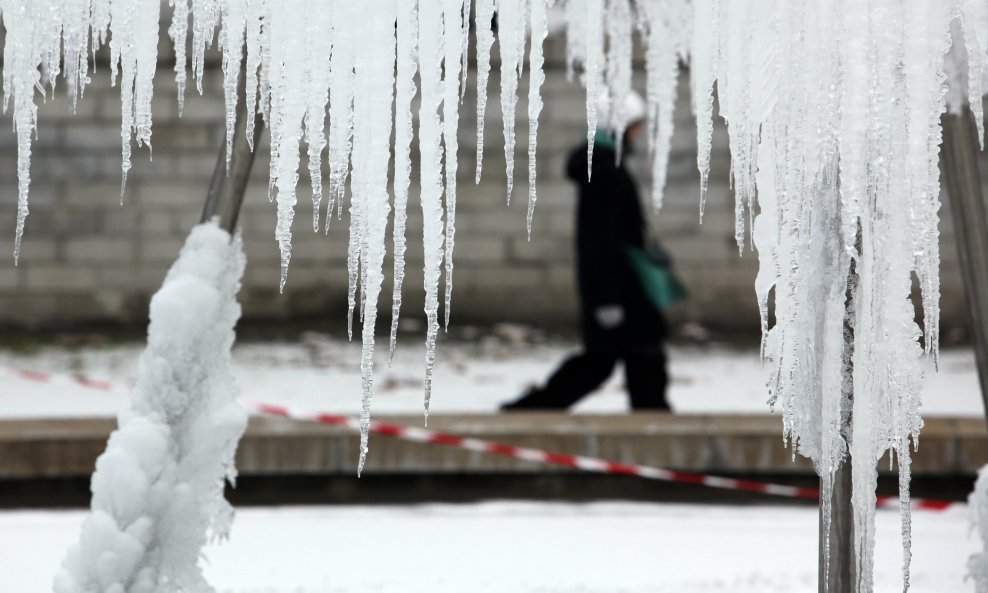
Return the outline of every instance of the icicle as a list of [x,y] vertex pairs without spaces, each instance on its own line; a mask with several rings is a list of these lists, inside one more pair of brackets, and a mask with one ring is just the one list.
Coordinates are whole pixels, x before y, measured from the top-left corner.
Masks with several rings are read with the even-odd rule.
[[700,175],[700,218],[702,218],[708,184],[709,168],[713,125],[713,96],[714,82],[717,77],[717,63],[719,59],[719,40],[717,34],[720,29],[719,14],[720,4],[715,0],[694,0],[694,42],[691,58],[692,99],[697,129],[697,162]]
[[[963,30],[963,37],[966,50],[967,73],[966,80],[968,93],[966,98],[973,114],[980,145],[983,151],[985,135],[983,97],[985,93],[984,81],[988,73],[988,6],[984,2],[972,1],[960,2],[960,20]],[[959,45],[960,37],[954,34],[954,42]]]
[[237,106],[239,98],[238,82],[243,60],[243,47],[245,40],[247,13],[246,0],[228,0],[222,4],[222,30],[223,42],[222,46],[223,58],[222,62],[225,109],[226,137],[226,167],[228,173],[232,156],[233,140]]
[[536,160],[538,121],[542,108],[541,87],[545,79],[543,48],[543,43],[548,33],[547,14],[548,1],[544,0],[532,0],[530,14],[530,29],[532,33],[529,60],[530,73],[528,103],[529,131],[529,145],[528,149],[529,167],[529,198],[527,216],[527,227],[528,239],[531,239],[533,217],[537,198],[536,191]]
[[856,11],[845,12],[842,25],[844,29],[847,41],[842,50],[843,77],[841,105],[844,112],[838,133],[838,147],[840,154],[841,195],[843,214],[843,233],[845,249],[854,251],[854,239],[863,200],[867,189],[867,135],[861,131],[870,124],[868,117],[868,96],[857,89],[870,87],[869,66],[866,58],[869,54],[868,39],[868,20]]
[[[926,142],[910,141],[905,156],[908,163],[902,180],[909,185],[902,189],[914,198],[910,220],[913,252],[915,259],[914,270],[921,289],[924,324],[924,348],[937,364],[939,356],[940,284],[939,270],[940,258],[940,240],[938,226],[940,186],[940,156],[938,148],[942,142],[940,120],[946,109],[946,96],[943,89],[946,79],[942,58],[947,49],[948,39],[937,25],[950,20],[949,8],[941,6],[919,6],[918,2],[910,11],[905,26],[905,49],[910,66],[905,70],[910,136],[919,139],[926,138]],[[988,8],[985,9],[984,33],[988,33]],[[983,75],[972,68],[971,75]]]
[[114,34],[110,42],[112,64],[119,63],[122,117],[121,123],[122,159],[121,202],[123,198],[128,172],[131,167],[131,140],[136,140],[138,147],[146,143],[150,150],[151,128],[151,105],[153,94],[153,79],[157,65],[157,45],[159,12],[157,3],[145,5],[136,0],[129,3],[111,4],[111,22],[114,28]]
[[92,0],[90,7],[90,27],[93,38],[91,44],[92,58],[95,63],[97,49],[105,45],[109,37],[110,17],[110,4],[111,0]]
[[655,211],[661,209],[667,176],[668,163],[674,126],[674,115],[678,69],[677,43],[687,45],[690,28],[687,12],[682,5],[665,5],[645,0],[638,0],[637,5],[641,28],[645,35],[647,84],[646,88],[648,141],[652,162],[652,203]]
[[333,45],[331,57],[330,91],[330,126],[329,139],[330,193],[326,219],[327,232],[335,203],[339,217],[342,213],[345,185],[349,173],[353,123],[353,67],[356,49],[356,29],[358,25],[358,5],[348,0],[333,0]]
[[[361,285],[360,280],[361,270],[360,266],[363,260],[361,251],[363,247],[362,237],[364,233],[364,222],[361,202],[354,200],[352,187],[351,190],[350,223],[347,256],[348,286],[347,315],[347,325],[348,339],[353,340],[354,315],[358,298],[358,292]],[[327,224],[331,218],[331,214],[327,214]],[[342,195],[339,202],[342,203]]]
[[973,579],[976,593],[988,593],[988,465],[979,470],[973,491],[968,498],[968,505],[971,518],[971,525],[972,531],[976,532],[981,541],[979,551],[971,555],[967,563],[968,573],[967,578]]
[[491,27],[496,0],[476,0],[476,20],[477,86],[477,154],[475,183],[479,184],[481,178],[483,153],[488,80],[490,69],[491,48],[494,41],[494,37]]
[[463,7],[461,13],[461,48],[462,48],[460,69],[461,73],[460,94],[460,103],[461,106],[466,93],[468,78],[468,64],[470,35],[471,9],[472,4],[471,0],[463,0]]
[[586,17],[587,11],[586,0],[566,0],[563,5],[566,30],[566,64],[567,80],[573,80],[577,65],[585,68],[586,61],[587,39]]
[[501,104],[503,119],[504,151],[506,163],[506,200],[509,205],[513,187],[515,152],[515,112],[517,104],[518,71],[521,65],[523,48],[518,45],[518,37],[524,35],[526,24],[523,18],[523,0],[498,0],[498,38],[501,62],[500,68]]
[[[88,55],[90,28],[90,4],[89,0],[72,0],[65,3],[63,10],[64,21],[62,25],[62,33],[64,49],[65,74],[67,81],[67,91],[72,107],[73,114],[75,114],[78,100],[83,94],[85,86],[88,82]],[[57,59],[57,44],[53,55]]]
[[[263,47],[270,44],[265,44],[269,27],[261,25],[267,12],[267,2],[263,0],[250,0],[247,5],[247,12],[245,28],[245,34],[247,54],[246,63],[245,97],[247,118],[245,135],[250,149],[254,150],[255,119],[258,112],[262,110],[261,105],[266,103],[259,71],[264,54]],[[262,90],[260,100],[258,96],[259,88]]]
[[184,108],[185,90],[187,79],[187,60],[186,47],[188,35],[189,13],[189,0],[170,0],[169,4],[173,7],[173,17],[168,32],[173,42],[175,53],[175,78],[177,86],[178,113],[181,118]]
[[313,231],[318,233],[322,195],[322,153],[326,146],[325,123],[330,80],[330,59],[332,47],[332,37],[326,32],[332,30],[331,10],[313,11],[307,20],[305,34],[307,38],[306,47],[307,77],[308,81],[306,91],[306,111],[304,120],[305,136],[308,146],[308,167],[312,192],[313,214]]
[[[398,4],[405,0],[369,0],[369,10],[376,18],[370,20],[365,40],[375,51],[359,52],[355,68],[355,129],[353,151],[352,193],[354,202],[363,204],[361,221],[364,227],[361,252],[364,258],[361,297],[363,308],[361,371],[362,375],[361,442],[358,477],[362,470],[367,456],[371,401],[374,391],[374,344],[379,295],[382,288],[386,230],[390,208],[388,190],[389,167],[391,158],[392,110],[394,95],[396,50],[395,25]],[[458,74],[453,81],[458,85]]]
[[218,2],[228,0],[192,0],[193,26],[193,39],[192,43],[193,53],[193,73],[199,95],[203,93],[203,81],[205,70],[205,51],[211,44],[215,35],[215,30],[220,21],[220,12],[221,8]]
[[625,108],[626,99],[631,91],[632,29],[632,17],[630,0],[608,0],[605,20],[608,49],[606,64],[606,79],[610,101],[610,122],[604,122],[603,128],[614,131],[616,147],[616,162],[621,163],[624,131],[628,123]]
[[[732,156],[731,167],[731,179],[735,192],[735,239],[739,255],[743,255],[745,231],[745,209],[754,197],[753,178],[754,163],[752,157],[755,141],[753,134],[755,124],[750,108],[752,104],[752,54],[756,53],[770,65],[773,51],[760,49],[773,46],[774,38],[770,31],[762,31],[766,19],[754,17],[751,7],[745,2],[731,2],[722,6],[724,19],[728,22],[737,24],[729,29],[721,42],[722,50],[717,81],[717,85],[721,116],[728,122],[730,127],[729,144]],[[766,14],[773,14],[768,8],[760,6],[759,10],[766,10]]]
[[419,4],[419,66],[421,89],[421,101],[419,119],[419,151],[421,156],[420,169],[423,228],[425,305],[427,321],[425,391],[424,408],[427,421],[430,401],[436,342],[439,327],[438,314],[439,301],[438,292],[439,279],[442,266],[444,237],[442,199],[442,173],[443,151],[441,140],[442,129],[438,111],[443,101],[442,71],[444,28],[441,0],[421,0]]
[[271,149],[270,180],[276,192],[278,220],[275,235],[279,247],[281,264],[279,288],[283,290],[286,283],[292,248],[292,226],[297,198],[298,173],[303,120],[306,112],[305,94],[296,90],[305,88],[306,74],[304,61],[296,58],[305,54],[305,38],[297,32],[303,31],[307,20],[304,0],[289,0],[270,13],[271,40],[279,40],[270,46],[270,97]]
[[418,19],[416,2],[398,2],[396,60],[397,61],[395,115],[395,155],[394,198],[395,208],[393,232],[394,258],[394,275],[392,301],[392,313],[389,354],[393,358],[396,342],[402,296],[401,292],[404,276],[406,244],[405,237],[407,214],[407,203],[412,169],[410,155],[413,130],[412,102],[416,94],[415,75],[417,68],[417,54]]
[[4,7],[1,14],[7,33],[4,61],[3,83],[4,91],[4,112],[13,102],[13,121],[17,142],[18,155],[17,159],[18,191],[17,216],[14,251],[14,263],[18,262],[24,229],[29,210],[28,201],[30,182],[30,164],[32,139],[37,123],[37,108],[33,101],[34,88],[39,76],[36,66],[32,42],[34,21],[33,15],[24,10],[14,10]]
[[597,102],[600,94],[601,78],[601,71],[604,59],[604,49],[603,0],[586,0],[586,63],[586,81],[587,137],[588,143],[587,166],[588,179],[592,178],[592,162],[594,143],[594,139],[598,125],[597,116]]
[[[452,34],[454,29],[450,28],[445,38],[444,53],[443,141],[445,146],[445,201],[446,218],[445,251],[445,291],[444,328],[448,330],[451,312],[451,305],[453,285],[453,260],[458,160],[458,146],[457,137],[459,125],[459,107],[460,71],[462,64],[462,57],[467,48],[463,44],[463,36]],[[468,10],[470,6],[464,4],[464,0],[444,0],[444,22],[450,25],[463,21],[463,10]]]

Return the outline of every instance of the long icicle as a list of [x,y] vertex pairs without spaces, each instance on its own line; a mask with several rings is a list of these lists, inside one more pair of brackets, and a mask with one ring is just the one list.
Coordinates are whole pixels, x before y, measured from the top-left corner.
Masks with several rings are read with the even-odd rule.
[[548,0],[531,0],[530,17],[530,29],[532,33],[529,58],[529,90],[528,101],[529,135],[528,157],[529,163],[529,196],[526,220],[527,236],[530,241],[535,207],[537,199],[536,183],[537,165],[536,159],[539,118],[543,105],[541,97],[541,87],[545,80],[543,46],[543,42],[548,33],[547,10]]
[[439,325],[438,313],[439,303],[438,288],[443,259],[444,230],[442,200],[442,173],[443,151],[441,143],[442,126],[439,113],[443,100],[443,90],[441,76],[444,52],[443,41],[443,14],[441,0],[421,0],[419,4],[419,54],[421,93],[419,128],[421,199],[423,218],[423,230],[425,301],[425,311],[427,319],[426,352],[426,364],[424,386],[424,414],[427,422],[431,397],[432,379]]
[[417,43],[418,27],[416,2],[411,1],[405,2],[399,1],[398,6],[397,26],[395,126],[394,224],[393,231],[394,266],[391,327],[389,349],[389,357],[393,357],[395,351],[402,298],[401,291],[405,273],[405,258],[406,246],[405,233],[407,217],[407,205],[412,167],[410,154],[413,135],[412,104],[416,91],[414,76],[417,69]]

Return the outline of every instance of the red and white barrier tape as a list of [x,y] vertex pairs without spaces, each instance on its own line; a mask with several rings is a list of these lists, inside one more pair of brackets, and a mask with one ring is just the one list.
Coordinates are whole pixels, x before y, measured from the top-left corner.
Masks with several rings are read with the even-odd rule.
[[29,370],[0,367],[0,376],[5,376],[29,382],[57,385],[72,385],[106,392],[126,389],[125,387],[108,381],[78,376],[63,375],[46,373]]
[[[555,465],[590,472],[634,476],[647,479],[702,486],[727,490],[756,493],[815,501],[819,499],[818,489],[720,477],[610,461],[591,457],[552,452],[443,433],[421,428],[371,420],[369,429],[371,433],[419,443],[434,444],[550,465]],[[284,406],[267,404],[247,404],[250,410],[259,414],[345,427],[360,430],[360,419],[347,416],[292,409]],[[5,368],[0,367],[1,374],[27,381],[76,386],[103,391],[116,391],[119,386],[107,381]],[[918,510],[943,510],[953,504],[949,501],[913,498],[911,502],[912,508]],[[896,506],[899,498],[878,496],[877,506]]]
[[[736,479],[616,462],[585,456],[557,453],[448,434],[420,428],[371,420],[369,430],[373,433],[414,442],[441,445],[550,465],[555,465],[589,472],[635,476],[640,478],[686,484],[691,484],[720,489],[756,493],[817,501],[819,497],[818,489]],[[264,404],[252,404],[250,409],[261,414],[289,418],[295,420],[347,427],[356,430],[360,429],[360,419],[339,415],[295,410],[284,406]],[[944,510],[953,503],[947,501],[912,499],[911,505],[914,510]],[[896,506],[898,498],[879,496],[877,502],[878,506]]]

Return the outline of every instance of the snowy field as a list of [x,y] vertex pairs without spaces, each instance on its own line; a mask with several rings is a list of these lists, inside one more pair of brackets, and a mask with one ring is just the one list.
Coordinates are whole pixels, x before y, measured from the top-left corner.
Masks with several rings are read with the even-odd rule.
[[[0,350],[0,417],[13,418],[98,416],[113,415],[126,400],[126,385],[133,381],[141,344],[122,346],[77,348],[47,347],[29,355]],[[244,401],[285,404],[340,413],[360,413],[360,344],[309,333],[296,343],[247,343],[234,349],[234,369]],[[535,344],[512,339],[493,337],[469,341],[448,341],[440,344],[431,407],[435,413],[488,413],[520,394],[528,386],[543,381],[575,344],[562,342]],[[671,347],[669,400],[677,412],[767,414],[765,383],[769,367],[760,363],[757,351],[715,346]],[[928,361],[923,401],[924,415],[983,416],[972,350],[945,350],[938,373]],[[387,365],[386,341],[378,357],[377,394],[372,408],[376,413],[417,413],[422,409],[423,345],[410,339],[400,344],[391,367]],[[578,413],[619,413],[628,410],[621,372],[615,374],[601,391],[577,405]],[[107,380],[122,388],[110,393],[92,390],[67,382],[37,383],[3,372],[10,368]]]
[[[810,593],[816,592],[817,512],[812,508],[734,507],[629,503],[580,504],[492,502],[466,505],[239,509],[230,540],[209,550],[207,576],[221,593]],[[39,593],[50,590],[50,579],[68,546],[76,541],[83,513],[75,512],[0,512],[0,590],[4,593]],[[973,583],[963,581],[966,560],[977,544],[967,537],[967,508],[960,504],[942,513],[914,513],[912,593],[952,593],[974,591]],[[878,512],[875,592],[901,592],[899,526],[895,511]]]

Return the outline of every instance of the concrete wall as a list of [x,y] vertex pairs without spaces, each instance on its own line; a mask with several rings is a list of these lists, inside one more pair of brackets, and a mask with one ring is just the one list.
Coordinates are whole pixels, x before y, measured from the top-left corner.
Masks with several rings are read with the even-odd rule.
[[[138,322],[146,318],[147,302],[176,255],[189,228],[197,222],[223,135],[223,109],[219,70],[209,71],[202,97],[189,88],[182,118],[178,117],[172,67],[163,62],[155,84],[153,162],[145,149],[136,149],[123,206],[119,204],[120,164],[120,114],[118,89],[110,87],[107,66],[100,67],[73,117],[63,91],[39,109],[40,129],[33,156],[31,206],[20,264],[15,269],[11,257],[16,211],[16,141],[8,125],[0,134],[0,239],[0,323],[33,326],[85,321]],[[577,84],[566,82],[560,40],[550,40],[547,80],[543,92],[545,107],[539,130],[539,196],[531,242],[526,239],[527,161],[526,83],[519,90],[514,200],[505,207],[505,177],[498,76],[492,72],[487,115],[483,182],[474,186],[476,102],[473,73],[461,113],[454,309],[454,322],[519,321],[558,326],[572,323],[576,305],[572,262],[573,188],[561,175],[567,152],[583,140],[585,132],[584,93]],[[728,183],[729,159],[725,129],[716,127],[710,187],[702,226],[698,222],[698,178],[695,165],[695,131],[690,111],[686,73],[681,80],[666,202],[656,226],[693,295],[674,315],[676,321],[693,320],[720,327],[758,331],[753,286],[757,263],[753,253],[740,258],[734,240],[734,202]],[[241,300],[247,318],[283,318],[306,315],[343,315],[346,298],[346,217],[325,235],[312,233],[308,181],[303,175],[294,228],[296,237],[288,288],[278,295],[278,250],[274,241],[275,207],[267,201],[268,154],[265,143],[258,157],[241,221],[249,261]],[[943,327],[963,327],[966,319],[949,214],[943,211]],[[421,317],[422,297],[421,213],[414,179],[409,215],[405,315]]]

